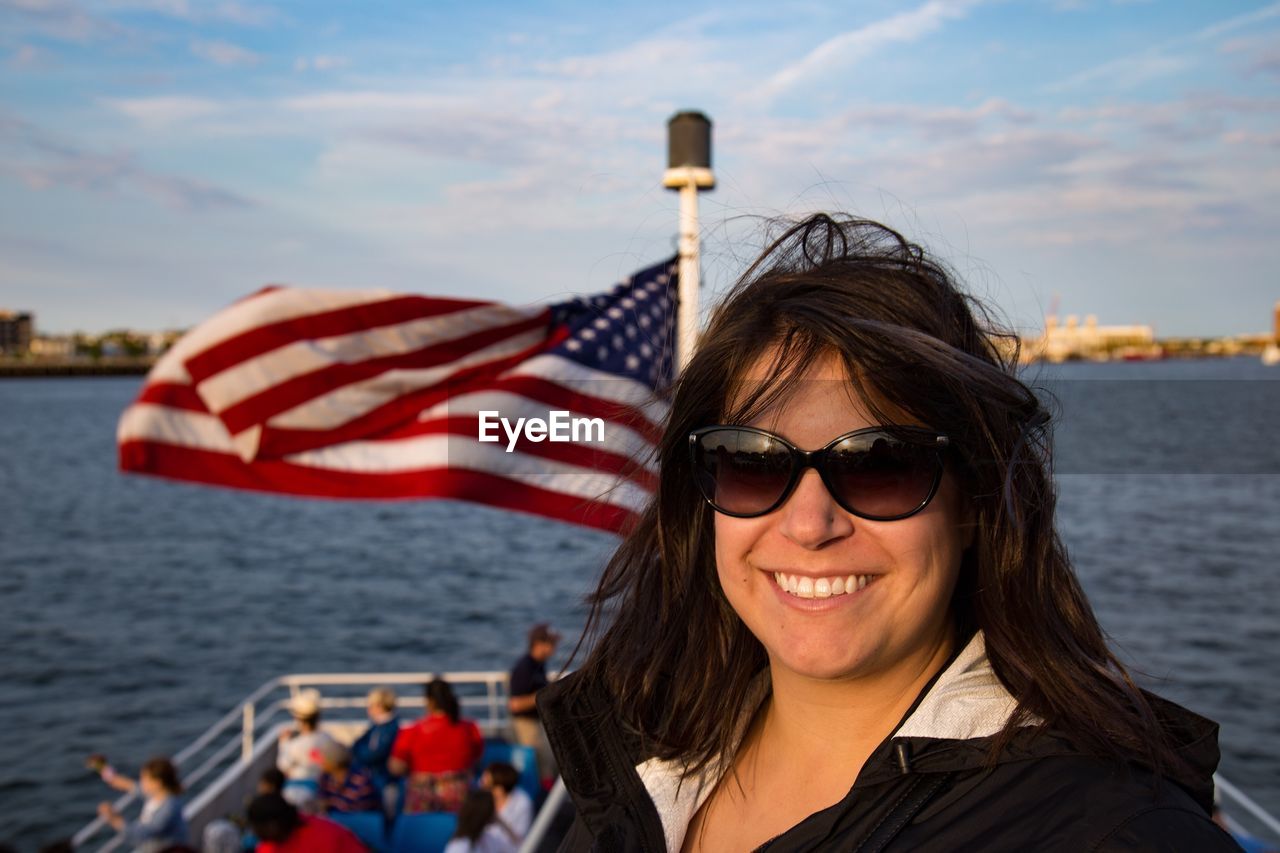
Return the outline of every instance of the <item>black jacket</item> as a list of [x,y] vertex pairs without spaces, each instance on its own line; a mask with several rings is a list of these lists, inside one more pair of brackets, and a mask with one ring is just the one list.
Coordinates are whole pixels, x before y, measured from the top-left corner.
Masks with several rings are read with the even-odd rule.
[[[926,689],[896,731],[869,757],[848,795],[840,803],[816,813],[759,848],[770,853],[797,851],[1116,851],[1234,851],[1240,848],[1208,818],[1212,807],[1212,774],[1218,759],[1215,723],[1152,696],[1193,773],[1160,780],[1142,766],[1112,764],[1084,754],[1063,737],[1028,728],[1013,737],[993,768],[986,758],[993,737],[1015,707],[1012,699],[995,678],[978,635]],[[686,825],[699,803],[697,781],[683,783],[677,795],[662,775],[677,776],[672,765],[646,760],[612,715],[610,699],[570,676],[538,693],[540,714],[578,814],[561,850],[615,852],[678,850]]]

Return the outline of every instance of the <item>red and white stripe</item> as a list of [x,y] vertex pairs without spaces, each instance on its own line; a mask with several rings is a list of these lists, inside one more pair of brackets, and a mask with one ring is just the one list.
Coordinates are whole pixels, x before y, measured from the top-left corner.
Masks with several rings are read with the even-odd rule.
[[[119,463],[124,470],[205,483],[290,494],[343,498],[459,498],[524,511],[609,530],[621,530],[646,501],[655,483],[650,457],[666,410],[643,383],[591,369],[549,352],[563,333],[550,327],[550,310],[374,291],[352,292],[270,288],[232,305],[183,337],[154,367],[136,402],[125,411],[118,426]],[[546,417],[551,408],[606,421],[603,443],[521,442],[508,454],[505,433],[498,443],[479,443],[479,412],[498,411],[503,418]]]

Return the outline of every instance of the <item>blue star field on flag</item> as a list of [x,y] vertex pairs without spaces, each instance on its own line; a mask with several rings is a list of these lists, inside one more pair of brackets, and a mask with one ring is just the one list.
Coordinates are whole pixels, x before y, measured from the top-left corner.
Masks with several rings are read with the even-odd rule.
[[674,379],[674,355],[677,294],[676,262],[674,258],[639,271],[610,290],[591,298],[580,298],[552,306],[552,323],[567,325],[570,335],[550,352],[596,370],[637,380],[660,392],[664,391]]

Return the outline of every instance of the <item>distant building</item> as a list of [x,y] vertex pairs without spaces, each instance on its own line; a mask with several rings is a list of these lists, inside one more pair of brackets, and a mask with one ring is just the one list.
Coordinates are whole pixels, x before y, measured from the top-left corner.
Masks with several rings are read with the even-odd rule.
[[0,353],[11,355],[24,355],[29,351],[33,337],[34,323],[33,315],[28,312],[17,313],[6,311],[0,311]]
[[30,347],[30,352],[35,358],[52,360],[57,359],[69,359],[75,356],[75,340],[69,336],[35,336],[32,341]]
[[147,353],[152,356],[160,356],[169,350],[177,341],[182,336],[182,332],[172,331],[146,333]]
[[1096,315],[1088,315],[1082,325],[1076,315],[1069,315],[1061,326],[1056,315],[1047,315],[1044,332],[1039,340],[1029,342],[1033,356],[1056,362],[1072,359],[1103,359],[1116,356],[1150,356],[1158,353],[1159,348],[1155,341],[1154,329],[1148,325],[1099,326]]

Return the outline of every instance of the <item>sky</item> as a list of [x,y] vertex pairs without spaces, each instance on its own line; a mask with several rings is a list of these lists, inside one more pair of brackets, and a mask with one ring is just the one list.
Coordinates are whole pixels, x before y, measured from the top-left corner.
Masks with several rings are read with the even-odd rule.
[[0,0],[0,309],[34,311],[39,332],[183,329],[268,283],[406,291],[531,304],[594,292],[675,251],[677,197],[662,187],[667,119],[680,109],[699,109],[714,121],[715,190],[700,195],[705,307],[726,290],[760,247],[769,218],[835,209],[886,222],[933,250],[1014,327],[1034,333],[1046,312],[1097,316],[1102,324],[1151,323],[1160,337],[1268,332],[1280,284],[1280,2],[1140,0],[882,0],[794,2],[333,2],[329,0]]

